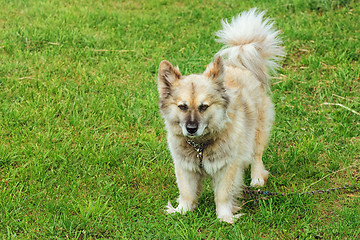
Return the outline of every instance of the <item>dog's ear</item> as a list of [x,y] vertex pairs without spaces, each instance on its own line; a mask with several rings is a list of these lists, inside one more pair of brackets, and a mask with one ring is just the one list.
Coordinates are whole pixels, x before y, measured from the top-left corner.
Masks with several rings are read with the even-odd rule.
[[178,68],[176,68],[169,62],[165,60],[160,63],[159,67],[158,78],[158,90],[161,98],[166,98],[171,95],[171,88],[174,82],[180,79],[181,78],[181,74]]
[[211,63],[208,67],[205,72],[205,75],[211,79],[214,83],[218,85],[222,85],[224,81],[224,67],[223,58],[220,56],[218,56],[213,63]]

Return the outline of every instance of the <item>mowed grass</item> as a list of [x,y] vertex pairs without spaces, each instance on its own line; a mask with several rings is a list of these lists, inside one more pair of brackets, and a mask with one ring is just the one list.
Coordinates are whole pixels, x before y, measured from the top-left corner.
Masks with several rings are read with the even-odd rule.
[[[360,239],[360,199],[359,188],[322,195],[299,195],[262,199],[255,205],[251,199],[245,199],[242,212],[247,213],[233,225],[221,223],[216,219],[211,183],[207,180],[196,211],[184,215],[166,215],[164,209],[169,199],[174,204],[178,194],[171,157],[167,147],[163,121],[159,114],[156,80],[158,64],[165,59],[180,67],[183,74],[202,72],[222,45],[214,42],[214,34],[221,26],[219,21],[254,7],[267,11],[266,16],[276,20],[276,27],[281,29],[287,55],[278,76],[272,80],[273,99],[277,113],[270,143],[263,160],[271,173],[267,186],[263,190],[287,193],[310,191],[355,184],[360,180],[360,70],[359,66],[360,46],[360,3],[351,0],[237,1],[102,1],[3,1],[0,10],[0,234],[2,239],[257,239]],[[247,173],[246,183],[251,182]]]

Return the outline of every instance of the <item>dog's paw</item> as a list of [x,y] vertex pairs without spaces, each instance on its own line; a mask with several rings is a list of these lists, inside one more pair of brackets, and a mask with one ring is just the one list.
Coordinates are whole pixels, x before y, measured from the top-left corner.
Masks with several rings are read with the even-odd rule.
[[182,204],[179,204],[178,207],[174,208],[170,202],[169,200],[167,207],[166,205],[166,210],[167,214],[179,213],[184,215],[187,212],[193,210],[187,206],[183,206]]
[[167,207],[166,205],[166,210],[167,214],[172,214],[177,212],[176,208],[174,208],[170,202],[169,200]]
[[221,222],[226,222],[232,224],[241,216],[244,214],[241,214],[241,213],[233,215],[233,213],[239,210],[240,208],[237,207],[230,203],[226,204],[218,204],[217,207],[217,215]]
[[263,179],[257,178],[256,179],[252,179],[251,183],[250,184],[251,187],[261,187],[265,185],[265,181]]
[[219,217],[220,221],[222,222],[226,222],[230,224],[232,224],[239,218],[243,215],[245,214],[240,213],[238,214],[225,216]]
[[252,178],[252,180],[250,184],[253,187],[263,187],[265,185],[268,178],[269,172],[265,170],[263,170],[263,173],[262,171],[261,176],[257,176]]

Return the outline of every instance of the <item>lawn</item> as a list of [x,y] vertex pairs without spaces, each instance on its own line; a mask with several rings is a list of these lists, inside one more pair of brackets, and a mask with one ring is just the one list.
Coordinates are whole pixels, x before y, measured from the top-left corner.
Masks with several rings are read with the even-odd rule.
[[[140,1],[90,0],[84,1],[0,0],[0,235],[2,239],[260,239],[360,239],[360,182],[360,2],[353,0],[234,1],[178,1],[158,0]],[[264,197],[255,203],[252,199],[244,199],[241,212],[246,213],[233,225],[219,222],[216,218],[211,182],[207,181],[196,211],[184,215],[166,215],[164,209],[169,199],[174,204],[178,194],[172,160],[167,148],[164,124],[158,110],[157,71],[160,61],[166,59],[179,66],[183,74],[202,72],[222,45],[214,41],[214,33],[221,27],[220,20],[231,17],[254,6],[267,11],[266,16],[274,19],[282,37],[287,54],[278,75],[272,79],[272,97],[276,107],[276,118],[269,146],[264,155],[264,163],[271,173],[268,184],[261,190],[295,194],[286,196]],[[334,191],[328,194],[302,195],[296,193],[340,187],[347,184],[356,186],[343,191]],[[246,173],[246,183],[250,184],[250,175]]]

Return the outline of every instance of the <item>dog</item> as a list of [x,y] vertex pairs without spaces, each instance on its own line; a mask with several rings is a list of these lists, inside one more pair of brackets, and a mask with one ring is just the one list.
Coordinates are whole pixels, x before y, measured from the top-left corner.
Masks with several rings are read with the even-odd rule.
[[251,163],[251,186],[265,186],[269,173],[265,168],[262,161],[262,156],[268,141],[275,114],[273,104],[270,97],[271,92],[269,85],[270,74],[275,72],[279,67],[279,62],[285,54],[279,34],[273,27],[273,22],[264,18],[264,12],[252,9],[232,18],[231,24],[226,20],[222,20],[222,29],[216,33],[217,41],[225,45],[215,56],[215,60],[207,66],[206,70],[201,74],[182,75],[178,67],[174,67],[170,62],[164,60],[159,64],[158,78],[159,106],[167,132],[168,147],[172,155],[179,192],[178,205],[175,209],[169,202],[166,209],[169,214],[178,212],[183,214],[194,209],[198,198],[201,192],[201,181],[206,176],[211,176],[214,190],[217,218],[225,222],[232,223],[242,215],[237,213],[240,209],[236,201],[241,195],[244,179],[244,171]]

